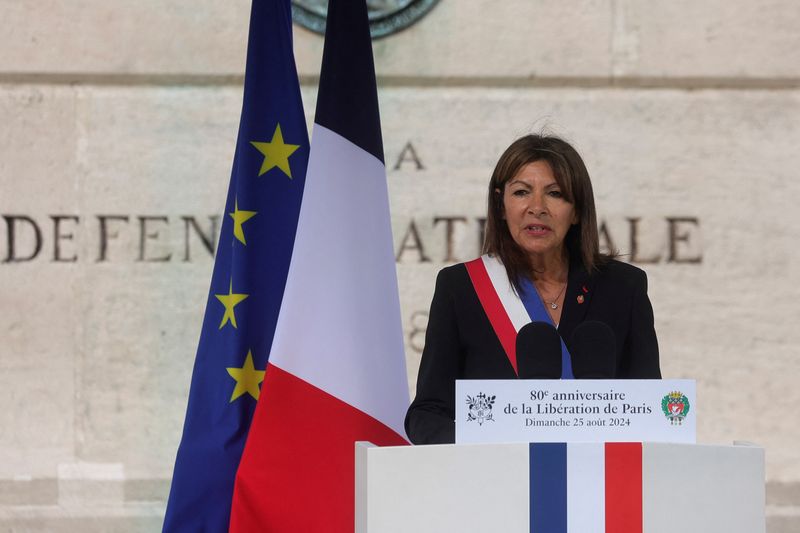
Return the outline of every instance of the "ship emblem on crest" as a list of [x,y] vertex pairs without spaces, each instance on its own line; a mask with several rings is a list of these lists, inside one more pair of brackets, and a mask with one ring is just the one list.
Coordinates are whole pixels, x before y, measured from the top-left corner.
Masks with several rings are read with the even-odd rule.
[[496,396],[488,396],[481,392],[475,396],[467,396],[466,402],[469,408],[469,412],[467,414],[467,421],[477,421],[480,426],[487,421],[494,421],[492,409]]
[[685,395],[678,391],[673,391],[664,396],[661,403],[662,411],[672,425],[681,425],[689,412],[690,408],[690,404],[688,399]]

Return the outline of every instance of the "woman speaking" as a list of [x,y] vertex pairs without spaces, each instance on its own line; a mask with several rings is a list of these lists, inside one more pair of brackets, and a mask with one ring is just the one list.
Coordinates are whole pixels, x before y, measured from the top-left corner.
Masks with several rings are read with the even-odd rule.
[[573,378],[569,355],[571,334],[579,324],[589,321],[603,322],[613,333],[615,344],[614,378],[661,378],[652,307],[647,295],[647,280],[644,271],[599,252],[598,228],[591,182],[583,160],[570,144],[554,136],[528,135],[515,141],[501,156],[489,182],[486,233],[482,258],[442,269],[437,278],[418,377],[416,394],[405,419],[406,432],[414,444],[454,443],[455,379],[504,379],[517,377],[514,337],[520,326],[531,321],[549,322],[556,327],[565,347],[561,378]]

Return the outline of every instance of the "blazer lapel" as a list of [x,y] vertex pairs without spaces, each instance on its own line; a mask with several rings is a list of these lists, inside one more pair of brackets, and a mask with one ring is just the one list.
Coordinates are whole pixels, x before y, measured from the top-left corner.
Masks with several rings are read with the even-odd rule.
[[570,265],[568,281],[561,318],[558,329],[561,336],[565,341],[569,341],[572,333],[576,326],[582,322],[590,305],[593,294],[594,278],[588,274],[580,263],[574,264]]

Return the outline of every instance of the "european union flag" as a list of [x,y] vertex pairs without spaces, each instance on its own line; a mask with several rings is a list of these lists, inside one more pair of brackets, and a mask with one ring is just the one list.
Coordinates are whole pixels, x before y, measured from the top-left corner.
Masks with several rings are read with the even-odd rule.
[[252,0],[243,105],[232,173],[207,305],[194,368],[182,440],[177,455],[163,531],[227,531],[235,478],[259,394],[280,308],[293,247],[305,181],[309,144],[293,53],[290,0]]

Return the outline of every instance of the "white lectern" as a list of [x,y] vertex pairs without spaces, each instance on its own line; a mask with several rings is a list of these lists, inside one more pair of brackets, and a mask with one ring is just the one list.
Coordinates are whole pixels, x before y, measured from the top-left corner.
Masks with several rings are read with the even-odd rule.
[[[531,511],[536,491],[533,481],[537,476],[537,465],[532,463],[532,445],[521,443],[385,447],[359,442],[356,447],[356,533],[488,532],[527,533],[538,530],[532,526],[551,510],[540,505],[534,517]],[[586,533],[619,533],[619,526],[607,526],[606,522],[619,506],[628,506],[635,523],[625,525],[643,533],[765,533],[764,449],[749,445],[718,446],[686,444],[642,443],[639,480],[642,492],[629,499],[616,493],[612,501],[603,501],[603,476],[616,476],[617,464],[603,460],[603,444],[569,443],[566,473],[565,491],[568,495],[566,527],[563,531]],[[597,455],[597,461],[591,462],[591,454]]]

